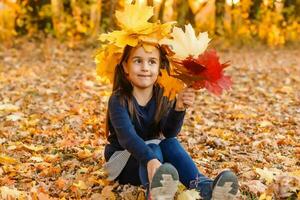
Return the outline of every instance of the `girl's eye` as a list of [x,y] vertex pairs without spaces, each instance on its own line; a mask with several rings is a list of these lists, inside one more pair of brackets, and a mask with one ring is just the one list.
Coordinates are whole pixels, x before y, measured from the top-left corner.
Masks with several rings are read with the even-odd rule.
[[155,60],[151,60],[150,59],[149,64],[154,65],[152,64],[156,64],[156,61]]
[[142,61],[141,59],[135,59],[134,62],[135,63],[139,64],[143,62]]

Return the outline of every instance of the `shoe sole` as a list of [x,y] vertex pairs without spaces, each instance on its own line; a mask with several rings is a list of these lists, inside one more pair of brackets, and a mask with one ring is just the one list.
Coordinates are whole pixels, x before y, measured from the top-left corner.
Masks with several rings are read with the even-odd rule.
[[238,182],[237,178],[235,174],[229,171],[227,171],[223,174],[219,174],[221,175],[219,179],[215,185],[214,184],[212,195],[212,200],[233,200],[236,196],[238,192]]
[[177,190],[177,188],[179,181],[179,176],[177,171],[175,167],[172,165],[168,163],[164,163],[158,168],[153,177],[150,188],[151,200],[174,200],[174,197]]

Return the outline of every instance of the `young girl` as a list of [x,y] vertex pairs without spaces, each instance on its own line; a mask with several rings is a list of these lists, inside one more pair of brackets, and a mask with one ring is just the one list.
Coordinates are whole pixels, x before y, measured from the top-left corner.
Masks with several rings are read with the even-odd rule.
[[209,179],[199,172],[197,167],[189,155],[176,138],[181,129],[184,119],[186,109],[194,104],[195,96],[194,90],[190,88],[185,88],[179,93],[174,101],[169,101],[163,94],[163,90],[157,83],[157,79],[160,74],[160,69],[169,68],[169,63],[163,50],[158,46],[153,46],[149,51],[149,45],[146,51],[142,43],[134,47],[126,46],[123,52],[121,60],[116,66],[114,75],[113,92],[109,100],[107,116],[107,129],[108,143],[105,148],[105,158],[107,162],[105,165],[110,180],[117,180],[122,184],[143,185],[147,190],[147,198],[155,200],[158,199],[174,199],[174,194],[177,188],[177,184],[167,184],[167,188],[163,183],[164,181],[174,183],[178,180],[188,188],[195,188],[200,194],[203,199],[233,199],[238,191],[238,184],[236,176],[231,171],[225,171],[220,174],[213,180]]

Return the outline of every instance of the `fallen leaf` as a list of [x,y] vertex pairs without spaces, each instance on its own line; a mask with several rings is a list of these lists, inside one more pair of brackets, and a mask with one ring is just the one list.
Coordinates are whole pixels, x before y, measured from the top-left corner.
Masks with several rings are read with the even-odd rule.
[[77,188],[81,190],[85,190],[88,189],[87,185],[84,183],[86,182],[84,182],[80,180],[80,181],[77,182],[79,183],[73,183],[73,185],[77,187]]
[[108,185],[110,186],[105,186],[102,191],[101,194],[101,198],[109,200],[116,200],[116,197],[114,193],[112,192],[113,186],[112,186]]
[[266,195],[268,194],[264,193],[260,195],[259,200],[271,200],[274,198],[270,195]]
[[77,154],[78,158],[83,159],[85,159],[90,157],[94,154],[90,151],[91,150],[86,149],[79,151]]
[[199,192],[194,189],[192,190],[186,190],[179,194],[177,198],[177,200],[196,200],[200,198]]
[[27,196],[25,192],[17,190],[16,188],[9,188],[5,186],[1,186],[3,187],[0,187],[0,192],[2,200],[3,199],[25,199]]
[[3,164],[13,164],[17,163],[17,160],[11,157],[1,154],[0,155],[0,163]]
[[36,162],[42,162],[45,160],[41,157],[36,157],[34,156],[29,159]]
[[19,107],[15,105],[11,104],[0,104],[0,111],[13,112],[19,110]]
[[23,148],[24,147],[29,150],[35,151],[36,152],[41,151],[45,148],[42,146],[36,146],[32,144],[31,145],[23,144]]
[[267,186],[264,184],[260,182],[262,181],[256,180],[253,180],[245,182],[244,181],[243,185],[246,185],[251,193],[255,194],[257,195],[262,193],[265,192],[266,188],[267,190]]
[[268,121],[263,121],[259,123],[259,126],[263,128],[272,126],[273,125],[272,122]]
[[273,168],[272,170],[265,168],[263,169],[257,168],[255,169],[256,173],[258,173],[262,179],[266,180],[266,183],[269,184],[273,182],[276,176],[277,175],[281,172],[277,170],[275,171]]

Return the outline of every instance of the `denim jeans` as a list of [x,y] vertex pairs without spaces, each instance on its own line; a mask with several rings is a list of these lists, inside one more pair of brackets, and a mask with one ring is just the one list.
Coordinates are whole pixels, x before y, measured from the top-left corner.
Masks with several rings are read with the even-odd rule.
[[[180,181],[186,188],[193,189],[197,189],[200,193],[203,199],[210,199],[212,191],[212,185],[213,181],[202,174],[201,174],[190,156],[176,138],[168,138],[161,141],[159,145],[155,144],[147,144],[153,151],[156,155],[162,164],[163,163],[167,162],[172,164],[178,171]],[[138,176],[143,186],[148,189],[149,185],[147,170],[145,165],[140,164],[133,166],[134,160],[135,159],[131,158],[126,165],[125,170],[131,171],[130,175],[122,172],[120,178],[119,176],[120,183],[127,181],[123,179],[133,179],[132,172],[134,168],[137,169],[138,167]]]

